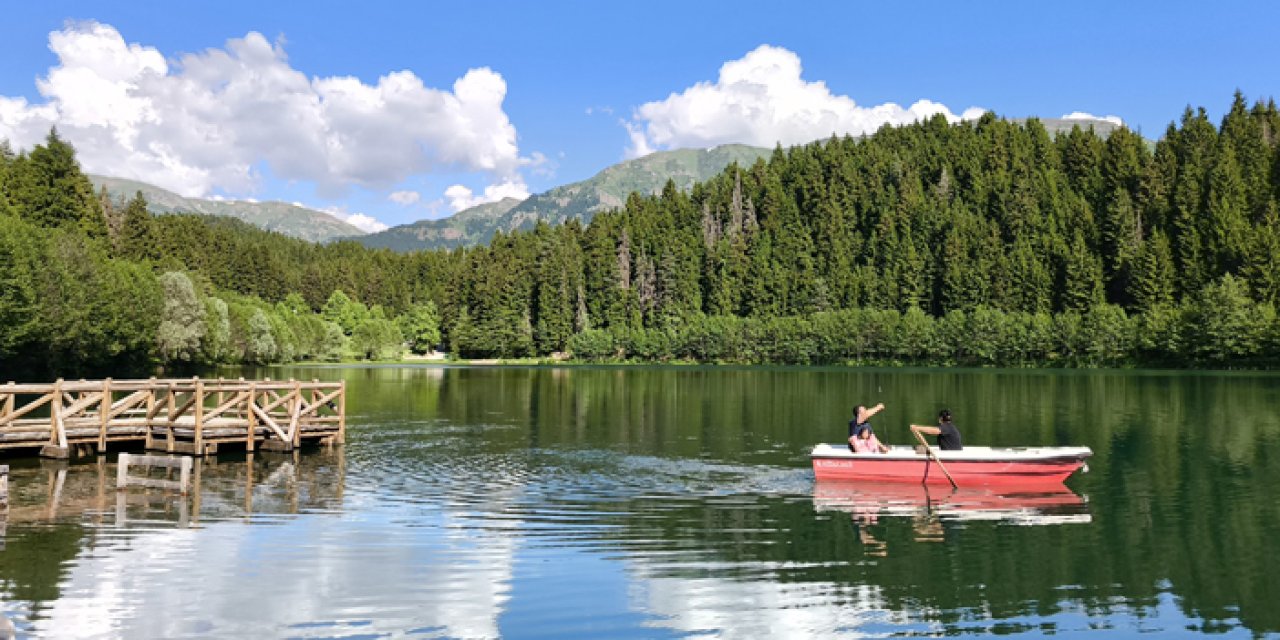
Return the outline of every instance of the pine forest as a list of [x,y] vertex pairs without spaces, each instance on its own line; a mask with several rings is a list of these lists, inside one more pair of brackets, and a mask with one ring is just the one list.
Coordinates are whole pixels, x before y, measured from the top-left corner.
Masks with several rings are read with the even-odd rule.
[[20,153],[0,144],[0,379],[193,371],[220,364],[387,359],[440,349],[460,358],[822,365],[826,364],[1267,368],[1280,365],[1280,113],[1272,99],[1250,104],[1238,93],[1219,124],[1202,109],[1186,109],[1155,143],[1123,127],[1103,137],[1079,128],[1054,136],[1035,118],[1016,123],[993,116],[952,125],[940,116],[910,126],[886,127],[866,138],[833,138],[783,150],[750,166],[735,165],[685,193],[671,183],[659,196],[632,195],[621,208],[578,222],[498,235],[488,246],[403,254],[348,243],[314,244],[255,229],[233,219],[191,215],[151,215],[140,195],[124,202],[94,191],[69,146],[54,130],[43,144]]

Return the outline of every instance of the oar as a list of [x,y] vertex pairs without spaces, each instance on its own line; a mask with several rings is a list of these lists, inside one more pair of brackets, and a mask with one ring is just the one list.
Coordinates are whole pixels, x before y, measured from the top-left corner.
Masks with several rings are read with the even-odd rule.
[[[932,449],[919,431],[911,429],[912,432],[924,447],[928,455],[932,460],[937,462],[950,482],[954,489],[958,489],[958,486],[945,466]],[[927,466],[925,479],[927,479]]]

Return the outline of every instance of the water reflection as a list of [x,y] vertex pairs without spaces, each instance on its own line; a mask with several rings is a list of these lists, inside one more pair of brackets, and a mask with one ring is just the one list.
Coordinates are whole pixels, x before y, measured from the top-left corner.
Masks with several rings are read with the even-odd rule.
[[20,461],[10,466],[10,504],[7,514],[0,514],[0,520],[8,526],[38,523],[78,522],[94,526],[169,528],[199,526],[201,519],[250,518],[315,510],[337,510],[342,504],[345,470],[345,453],[341,447],[307,452],[246,454],[193,460],[191,491],[185,496],[166,490],[132,487],[123,491],[116,491],[117,469],[114,459],[102,456],[88,463],[71,464],[65,461]]
[[[15,472],[14,485],[21,489],[10,512],[10,530],[16,532],[0,562],[0,582],[7,615],[17,620],[20,631],[42,637],[294,637],[400,632],[410,629],[451,637],[497,637],[499,616],[508,601],[520,520],[512,519],[477,526],[489,513],[500,512],[519,499],[521,488],[510,486],[477,494],[451,508],[440,509],[410,492],[359,483],[360,491],[348,493],[346,451],[338,449],[198,460],[189,497],[150,489],[115,490],[115,465],[104,459],[89,464],[33,465]],[[377,479],[394,487],[393,473]]]
[[968,521],[991,521],[1012,525],[1051,525],[1088,523],[1092,521],[1085,499],[1065,486],[1020,488],[1013,486],[951,489],[915,483],[861,483],[817,481],[814,486],[813,503],[816,512],[839,511],[849,513],[859,524],[874,524],[882,517],[925,517],[941,520]]
[[[1270,491],[1280,480],[1280,417],[1270,410],[1280,392],[1275,376],[877,370],[337,367],[274,371],[272,377],[345,378],[349,386],[349,441],[345,449],[206,460],[199,468],[200,490],[185,501],[168,493],[115,492],[112,462],[59,465],[14,462],[13,502],[0,561],[0,600],[23,634],[53,637],[424,636],[666,637],[704,634],[725,637],[1074,633],[1088,631],[1280,631],[1280,610],[1270,604],[1277,561],[1264,542],[1280,536],[1280,513]],[[840,438],[851,399],[874,398],[882,386],[888,410],[876,429],[894,443],[919,407],[964,406],[966,441],[994,444],[1079,444],[1094,447],[1093,471],[1071,479],[1069,490],[1036,493],[814,483],[806,453],[814,442]]]

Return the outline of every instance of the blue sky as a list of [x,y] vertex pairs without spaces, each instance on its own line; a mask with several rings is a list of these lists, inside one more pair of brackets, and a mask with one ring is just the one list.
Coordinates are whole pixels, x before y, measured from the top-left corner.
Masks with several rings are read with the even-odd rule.
[[1280,77],[1275,52],[1280,3],[888,3],[816,2],[793,8],[777,2],[513,3],[143,2],[126,3],[60,2],[9,4],[0,27],[0,135],[21,147],[39,139],[52,123],[75,143],[88,170],[145,180],[191,195],[287,200],[398,224],[443,215],[486,198],[533,193],[590,176],[606,166],[648,150],[730,142],[795,144],[835,132],[852,134],[939,111],[957,119],[974,107],[1011,117],[1058,117],[1075,112],[1116,117],[1154,139],[1190,103],[1220,116],[1237,87],[1251,99],[1276,95]]

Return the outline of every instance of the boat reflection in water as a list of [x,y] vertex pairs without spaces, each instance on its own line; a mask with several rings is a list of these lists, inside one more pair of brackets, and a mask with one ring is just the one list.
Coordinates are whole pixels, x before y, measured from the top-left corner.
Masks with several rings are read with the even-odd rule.
[[1092,522],[1086,499],[1062,485],[1008,486],[948,489],[913,483],[882,483],[821,481],[814,485],[813,503],[816,512],[843,512],[849,514],[861,540],[871,555],[884,556],[886,546],[867,529],[884,518],[910,518],[916,542],[941,542],[944,538],[944,522],[984,521],[1023,526],[1078,524]]

